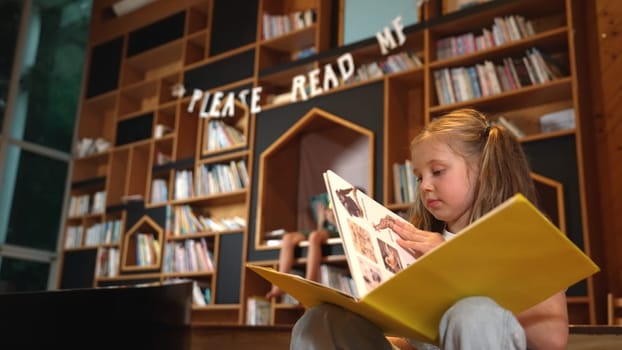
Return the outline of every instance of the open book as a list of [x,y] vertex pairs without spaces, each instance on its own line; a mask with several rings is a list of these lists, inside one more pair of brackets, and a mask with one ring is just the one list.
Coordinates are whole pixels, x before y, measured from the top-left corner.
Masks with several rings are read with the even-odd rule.
[[[394,242],[394,234],[383,228],[382,220],[402,220],[399,216],[359,191],[350,184],[330,170],[325,173],[326,186],[330,195],[348,263],[357,291],[356,297],[295,275],[281,273],[272,269],[246,264],[249,268],[293,296],[307,308],[323,302],[339,305],[365,317],[392,335],[408,337],[438,344],[438,328],[442,315],[453,303],[467,296],[488,296],[513,313],[519,313],[598,271],[598,267],[572,242],[522,195],[517,194],[465,228],[454,237],[416,260]],[[387,263],[388,250],[395,254],[396,263]]]

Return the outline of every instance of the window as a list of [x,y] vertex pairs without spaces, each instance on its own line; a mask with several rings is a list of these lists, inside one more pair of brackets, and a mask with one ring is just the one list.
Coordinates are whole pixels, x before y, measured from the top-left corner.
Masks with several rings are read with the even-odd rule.
[[13,64],[14,55],[19,27],[21,12],[21,1],[4,1],[0,3],[0,135],[2,134],[4,118],[8,96],[9,83]]
[[389,27],[393,29],[392,21],[398,16],[402,17],[402,25],[406,27],[418,22],[418,2],[414,0],[393,0],[390,7],[384,2],[373,0],[344,0],[343,21],[343,44],[345,45],[362,40],[375,37],[376,33],[383,31],[385,27]]
[[45,290],[55,288],[56,255],[61,227],[73,136],[88,37],[92,0],[5,0],[0,2],[0,116],[3,126],[0,130],[0,292]]

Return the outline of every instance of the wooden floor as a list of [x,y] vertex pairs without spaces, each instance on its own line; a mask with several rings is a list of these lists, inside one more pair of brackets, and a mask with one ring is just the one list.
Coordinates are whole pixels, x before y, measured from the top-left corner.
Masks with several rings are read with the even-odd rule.
[[265,350],[288,350],[289,348],[291,327],[283,326],[212,326],[193,326],[191,333],[191,350],[214,349],[224,349],[231,350],[242,349]]
[[570,326],[570,338],[568,348],[568,350],[599,350],[622,349],[622,326]]
[[[284,350],[289,350],[290,327],[223,326],[192,326],[192,349],[223,349]],[[592,326],[571,326],[568,350],[597,350],[622,349],[622,327]]]

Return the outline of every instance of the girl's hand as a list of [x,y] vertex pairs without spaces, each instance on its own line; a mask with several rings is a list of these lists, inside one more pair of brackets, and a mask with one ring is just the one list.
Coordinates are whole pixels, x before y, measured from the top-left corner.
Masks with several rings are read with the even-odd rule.
[[400,236],[396,241],[400,246],[412,252],[414,256],[418,258],[432,249],[444,242],[444,238],[439,233],[421,230],[413,226],[412,224],[404,222],[400,220],[394,220],[391,225],[391,229]]

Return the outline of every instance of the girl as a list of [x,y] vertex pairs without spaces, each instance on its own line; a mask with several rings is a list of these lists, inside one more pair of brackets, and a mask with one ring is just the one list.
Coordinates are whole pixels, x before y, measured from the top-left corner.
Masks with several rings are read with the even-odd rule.
[[[421,256],[452,237],[472,222],[519,191],[535,205],[536,195],[526,157],[518,140],[502,127],[490,125],[483,114],[471,109],[462,109],[447,114],[429,123],[411,143],[413,170],[418,180],[418,193],[412,211],[411,225],[394,222],[390,225],[402,238],[397,242],[416,256]],[[568,341],[568,321],[565,292],[561,291],[545,301],[515,316],[487,297],[469,297],[458,301],[446,311],[439,326],[440,348],[444,350],[463,349],[565,349]],[[400,338],[386,338],[380,329],[360,316],[330,304],[323,304],[308,310],[298,321],[292,332],[291,349],[389,349],[397,347],[404,349],[439,349],[433,345]]]

